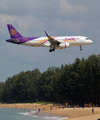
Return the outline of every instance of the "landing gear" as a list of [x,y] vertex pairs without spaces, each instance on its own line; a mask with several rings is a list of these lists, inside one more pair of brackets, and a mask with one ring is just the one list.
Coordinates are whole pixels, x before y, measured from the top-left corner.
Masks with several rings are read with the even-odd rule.
[[49,52],[52,52],[52,49],[50,49]]
[[55,51],[55,48],[50,48],[49,52]]
[[55,51],[55,48],[53,48],[52,51]]
[[80,46],[80,51],[82,51],[82,46]]

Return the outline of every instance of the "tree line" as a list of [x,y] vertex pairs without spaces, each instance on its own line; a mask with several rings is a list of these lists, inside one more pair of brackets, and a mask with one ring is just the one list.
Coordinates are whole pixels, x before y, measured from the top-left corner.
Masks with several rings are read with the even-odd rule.
[[5,83],[1,82],[0,85],[0,101],[5,103],[22,102],[30,102],[43,101],[58,102],[63,103],[67,102],[70,104],[78,104],[82,105],[84,103],[92,103],[100,105],[100,55],[95,55],[93,54],[86,59],[84,58],[81,59],[77,58],[75,59],[74,63],[67,65],[68,64],[63,65],[62,64],[60,68],[58,67],[49,67],[46,72],[41,73],[38,68],[31,71],[21,72],[19,74],[15,75],[12,77],[8,77]]

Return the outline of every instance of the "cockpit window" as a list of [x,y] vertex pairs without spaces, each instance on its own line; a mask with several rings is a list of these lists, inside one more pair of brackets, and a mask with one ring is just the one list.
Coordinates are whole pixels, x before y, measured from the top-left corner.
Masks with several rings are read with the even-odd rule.
[[89,40],[89,38],[86,38],[86,40]]

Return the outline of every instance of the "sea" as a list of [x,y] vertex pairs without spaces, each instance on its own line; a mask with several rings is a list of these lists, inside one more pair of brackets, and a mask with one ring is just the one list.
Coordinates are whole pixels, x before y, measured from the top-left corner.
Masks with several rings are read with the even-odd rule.
[[[60,115],[56,115],[48,113],[40,113],[37,115],[35,114],[37,110],[33,109],[32,110],[26,109],[20,109],[6,108],[0,108],[0,120],[61,120],[68,119],[68,117],[64,117]],[[31,111],[30,113],[28,112]]]

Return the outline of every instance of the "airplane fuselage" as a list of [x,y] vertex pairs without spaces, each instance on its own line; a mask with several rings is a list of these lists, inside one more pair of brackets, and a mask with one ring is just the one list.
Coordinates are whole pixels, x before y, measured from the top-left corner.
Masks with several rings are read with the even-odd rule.
[[[10,39],[9,39],[5,41],[9,42],[22,45],[36,47],[50,47],[50,43],[48,39],[48,37],[39,37],[35,38],[35,37],[30,38],[26,38],[22,37],[24,38],[17,38],[17,41],[14,41]],[[93,42],[89,39],[86,38],[88,37],[80,36],[63,36],[61,37],[51,37],[53,38],[61,43],[69,43],[71,47],[72,46],[79,46],[88,45],[92,43]]]

